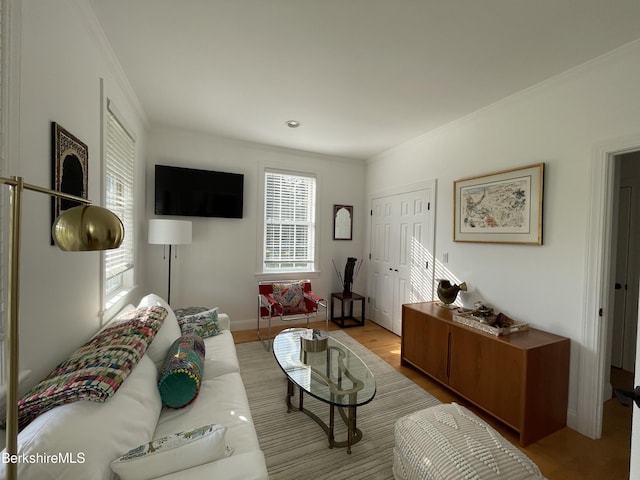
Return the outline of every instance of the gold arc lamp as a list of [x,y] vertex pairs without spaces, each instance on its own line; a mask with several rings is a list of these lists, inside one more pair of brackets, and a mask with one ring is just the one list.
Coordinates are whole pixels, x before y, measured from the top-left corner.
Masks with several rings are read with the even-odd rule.
[[[93,205],[86,199],[54,190],[25,183],[22,177],[14,176],[8,178],[0,176],[0,184],[10,186],[10,215],[8,261],[7,336],[6,363],[7,386],[6,393],[6,452],[10,457],[17,455],[18,431],[18,389],[19,359],[19,316],[20,294],[20,256],[22,212],[22,194],[24,190],[39,192],[54,197],[74,201],[81,204],[61,213],[52,226],[52,236],[57,246],[64,251],[93,251],[119,248],[124,238],[124,227],[121,220],[113,213],[105,208]],[[10,461],[6,465],[6,479],[17,480],[17,463]]]

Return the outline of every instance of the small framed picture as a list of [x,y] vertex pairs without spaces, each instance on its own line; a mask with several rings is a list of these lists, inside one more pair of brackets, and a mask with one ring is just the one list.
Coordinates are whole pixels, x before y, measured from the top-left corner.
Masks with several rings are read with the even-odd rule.
[[544,162],[524,167],[489,174],[461,179],[454,182],[454,230],[453,241],[460,242],[504,243],[538,245],[542,245],[542,231]]

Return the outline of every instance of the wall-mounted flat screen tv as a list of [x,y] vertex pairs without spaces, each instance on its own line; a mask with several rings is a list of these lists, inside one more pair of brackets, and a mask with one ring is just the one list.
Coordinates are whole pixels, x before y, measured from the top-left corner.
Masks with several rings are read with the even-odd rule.
[[244,174],[239,174],[162,165],[155,165],[155,215],[166,215],[236,218],[243,218],[243,194]]

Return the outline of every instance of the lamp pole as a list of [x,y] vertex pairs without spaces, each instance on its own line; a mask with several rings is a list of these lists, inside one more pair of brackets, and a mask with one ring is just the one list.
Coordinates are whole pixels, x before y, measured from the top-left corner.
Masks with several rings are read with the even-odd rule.
[[[22,177],[14,176],[8,178],[0,176],[0,185],[7,185],[10,189],[10,202],[11,206],[9,228],[7,319],[8,320],[6,361],[5,370],[7,379],[6,398],[6,452],[9,456],[9,460],[6,464],[6,479],[17,480],[18,408],[19,338],[20,274],[21,235],[22,221],[22,194],[25,189],[76,202],[86,207],[93,203],[87,199],[31,184],[25,183]],[[54,240],[61,249],[88,250],[103,250],[109,248],[116,248],[121,244],[124,234],[122,223],[115,215],[107,211],[118,223],[106,224],[113,219],[104,217],[100,221],[99,229],[89,220],[81,218],[80,222],[87,221],[87,228],[93,228],[91,234],[82,236],[82,232],[73,232],[67,237],[70,239],[81,235],[77,243],[70,248],[59,239],[57,230],[53,232]],[[71,223],[62,228],[76,228]],[[79,207],[74,207],[61,215],[71,211]],[[100,210],[106,210],[99,207],[89,207]]]
[[169,248],[168,269],[168,287],[167,302],[170,306],[171,304],[170,298],[171,296],[171,276],[172,254],[172,246],[173,245],[169,244]]

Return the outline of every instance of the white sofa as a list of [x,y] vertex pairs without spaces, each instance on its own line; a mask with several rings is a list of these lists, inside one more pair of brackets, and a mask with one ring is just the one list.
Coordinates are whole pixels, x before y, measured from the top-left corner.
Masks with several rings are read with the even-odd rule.
[[[179,450],[174,455],[148,456],[145,461],[153,461],[154,478],[165,480],[184,480],[209,478],[239,480],[268,479],[265,459],[258,442],[240,372],[233,339],[229,329],[229,317],[223,314],[217,316],[223,330],[221,334],[204,339],[206,353],[199,394],[192,403],[181,409],[162,408],[161,397],[157,386],[159,369],[163,364],[170,346],[181,334],[175,315],[166,302],[156,295],[147,295],[138,306],[162,305],[169,312],[145,354],[122,384],[119,390],[105,403],[81,401],[56,407],[40,415],[19,433],[18,452],[24,456],[18,467],[19,478],[38,480],[60,479],[109,480],[120,478],[112,472],[111,463],[129,450],[157,439],[210,424],[219,424],[227,428],[224,441],[232,454],[206,463],[165,474],[157,472],[172,472],[180,462],[188,461],[190,454]],[[4,478],[6,472],[1,467],[0,478]]]

